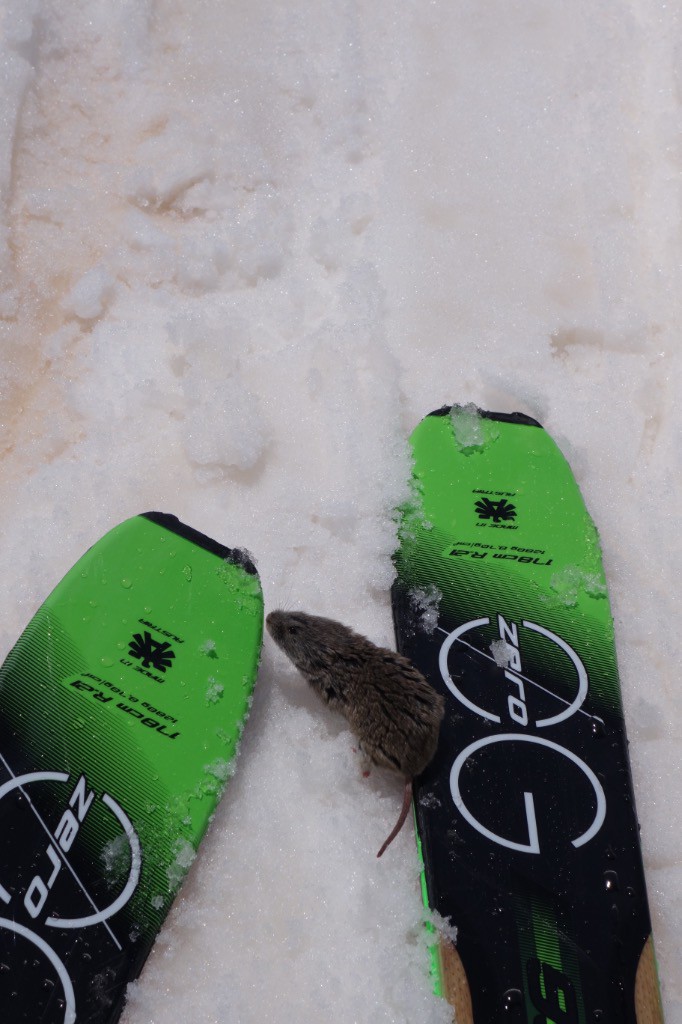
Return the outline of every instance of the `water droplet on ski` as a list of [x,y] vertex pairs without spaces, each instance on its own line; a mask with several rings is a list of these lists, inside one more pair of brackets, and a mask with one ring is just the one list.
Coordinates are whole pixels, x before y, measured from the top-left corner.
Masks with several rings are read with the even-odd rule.
[[121,580],[121,586],[126,589],[130,589],[132,586],[132,580],[128,579],[129,578],[125,578]]
[[512,1012],[520,1009],[523,1004],[523,996],[521,991],[515,988],[511,988],[504,993],[503,998],[503,1007],[505,1011]]
[[109,667],[113,666],[115,660],[107,656],[105,656],[101,658],[101,662],[105,667]]
[[599,1022],[604,1020],[604,1015],[602,1009],[595,1009],[592,1014],[592,1018],[594,1022]]
[[591,721],[591,729],[592,733],[596,738],[600,738],[606,734],[606,729],[603,720],[599,718],[593,717]]
[[607,891],[617,891],[619,888],[619,881],[618,874],[614,871],[606,871],[604,874],[604,880]]

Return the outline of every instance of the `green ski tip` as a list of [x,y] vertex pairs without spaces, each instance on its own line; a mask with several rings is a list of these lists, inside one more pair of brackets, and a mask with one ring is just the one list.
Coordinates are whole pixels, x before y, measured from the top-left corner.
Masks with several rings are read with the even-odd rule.
[[[126,984],[139,973],[231,774],[258,669],[263,621],[261,585],[248,554],[222,545],[166,514],[153,512],[131,518],[110,531],[84,555],[41,606],[0,669],[0,925],[0,1004],[7,1024],[39,1020],[43,1024],[113,1024],[121,1014]],[[35,986],[36,968],[44,984]]]
[[426,903],[457,929],[457,943],[442,941],[437,951],[438,986],[454,1004],[460,1024],[507,1020],[583,1024],[598,1020],[630,1024],[660,1024],[662,1019],[615,655],[613,628],[597,533],[564,455],[543,428],[530,417],[483,412],[471,406],[438,409],[419,424],[410,438],[414,457],[411,500],[401,509],[393,604],[398,647],[447,700],[437,756],[415,784],[415,809]]

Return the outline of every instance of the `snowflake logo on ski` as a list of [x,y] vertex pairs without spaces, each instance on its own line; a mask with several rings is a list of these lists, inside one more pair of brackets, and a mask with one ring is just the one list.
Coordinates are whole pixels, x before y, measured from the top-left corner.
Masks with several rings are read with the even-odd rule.
[[170,643],[154,640],[148,630],[143,633],[135,633],[129,645],[129,655],[141,660],[144,668],[153,668],[158,671],[166,673],[167,668],[172,667],[172,663],[175,656]]
[[504,521],[514,520],[517,514],[515,505],[505,499],[497,501],[493,501],[487,498],[476,501],[475,506],[479,519],[484,520],[492,520],[494,524]]

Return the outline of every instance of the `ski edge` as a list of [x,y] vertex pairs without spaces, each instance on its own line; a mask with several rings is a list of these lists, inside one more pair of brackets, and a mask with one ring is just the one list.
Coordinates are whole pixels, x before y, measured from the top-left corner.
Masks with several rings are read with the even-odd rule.
[[[506,413],[488,411],[477,407],[476,412],[482,418],[495,421],[536,427],[540,429],[544,429],[541,423],[528,415],[520,412]],[[435,417],[442,417],[450,415],[456,409],[463,409],[467,407],[455,404],[453,405],[445,405],[429,413],[428,416]]]
[[141,513],[142,517],[189,541],[195,545],[221,558],[241,567],[251,575],[258,576],[257,570],[252,557],[245,549],[228,547],[195,529],[186,525],[173,514],[156,511]]

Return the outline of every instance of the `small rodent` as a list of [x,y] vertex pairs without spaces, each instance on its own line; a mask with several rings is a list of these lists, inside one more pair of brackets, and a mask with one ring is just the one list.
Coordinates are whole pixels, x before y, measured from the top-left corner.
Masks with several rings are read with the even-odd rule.
[[401,829],[409,811],[413,778],[423,771],[435,754],[444,707],[444,700],[405,657],[388,649],[381,648],[337,621],[304,613],[276,610],[267,615],[266,626],[271,636],[323,700],[345,716],[359,741],[361,751],[375,764],[401,774],[406,779],[402,810],[396,825],[378,852],[379,858]]

